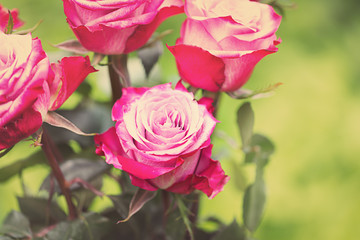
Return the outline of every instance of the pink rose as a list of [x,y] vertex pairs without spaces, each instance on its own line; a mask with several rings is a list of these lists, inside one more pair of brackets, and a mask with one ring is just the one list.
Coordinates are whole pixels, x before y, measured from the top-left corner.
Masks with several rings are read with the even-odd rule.
[[58,63],[50,65],[49,60],[42,48],[40,40],[36,38],[32,39],[31,35],[7,35],[0,32],[0,136],[0,150],[10,147],[19,141],[29,136],[37,131],[42,124],[48,111],[58,109],[85,78],[87,75],[96,70],[90,64],[89,58],[77,57],[72,57],[64,58]]
[[244,85],[250,76],[255,66],[264,56],[277,51],[276,45],[280,42],[275,35],[281,21],[281,17],[269,5],[256,2],[241,0],[187,0],[185,6],[185,12],[188,17],[182,25],[181,36],[177,41],[175,46],[168,47],[175,57],[179,73],[182,78],[193,86],[210,91],[234,91]]
[[182,0],[154,0],[150,1],[138,0],[94,0],[90,1],[86,0],[63,0],[64,10],[68,23],[82,45],[89,50],[105,54],[119,54],[131,52],[143,46],[149,39],[160,23],[170,16],[183,12],[183,4]]
[[[5,32],[5,30],[8,25],[9,16],[8,9],[4,8],[0,3],[0,31]],[[13,25],[14,23],[13,29],[16,29],[20,27],[24,24],[18,17],[18,10],[16,9],[14,9],[9,12],[11,13],[13,20]]]
[[151,191],[162,189],[176,193],[187,194],[198,188],[212,198],[221,191],[229,178],[224,173],[219,162],[211,159],[211,149],[210,138],[217,121],[206,108],[211,106],[211,101],[204,99],[198,102],[194,98],[193,94],[188,92],[180,82],[173,90],[170,83],[149,88],[124,88],[122,97],[113,106],[112,117],[117,126],[111,128],[106,132],[95,137],[98,155],[105,155],[106,162],[113,165],[129,174],[133,185]]

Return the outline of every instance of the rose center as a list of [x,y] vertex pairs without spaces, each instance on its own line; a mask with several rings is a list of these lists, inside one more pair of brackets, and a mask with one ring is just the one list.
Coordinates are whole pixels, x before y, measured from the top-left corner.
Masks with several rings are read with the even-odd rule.
[[176,128],[183,129],[180,113],[178,111],[174,110],[169,113],[165,110],[162,114],[162,117],[158,120],[158,124],[165,128]]

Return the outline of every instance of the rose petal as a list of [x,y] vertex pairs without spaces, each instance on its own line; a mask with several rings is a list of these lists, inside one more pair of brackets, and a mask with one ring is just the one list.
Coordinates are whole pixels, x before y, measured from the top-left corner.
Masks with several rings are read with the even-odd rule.
[[97,148],[96,152],[100,155],[104,154],[106,158],[106,162],[113,165],[117,168],[121,169],[138,178],[143,179],[151,179],[159,176],[171,171],[181,165],[184,162],[180,159],[176,160],[176,164],[172,167],[167,167],[157,168],[138,162],[133,159],[126,157],[124,157],[125,153],[120,143],[114,127],[112,127],[107,132],[98,135],[94,137],[95,143]]
[[218,91],[221,87],[225,80],[225,74],[224,76],[225,67],[224,63],[221,59],[198,47],[179,44],[174,46],[168,46],[168,48],[175,58],[179,73],[183,80],[189,83],[195,87],[202,88],[209,91]]
[[51,106],[49,110],[53,111],[59,108],[70,96],[84,80],[90,73],[97,71],[96,69],[91,66],[89,56],[84,57],[63,57],[59,63],[50,64],[55,74],[54,79],[50,79],[49,83],[51,91]]
[[224,185],[228,182],[230,178],[224,174],[224,173],[219,162],[211,159],[211,153],[212,145],[207,148],[202,150],[202,153],[199,160],[199,165],[198,165],[194,174],[189,175],[182,181],[175,184],[167,189],[167,191],[175,192],[176,193],[187,194],[191,192],[195,189],[197,189],[205,193],[210,199],[214,198],[217,194],[223,190]]
[[42,124],[42,117],[40,113],[31,108],[21,114],[16,118],[1,127],[0,128],[0,150],[13,146],[14,144],[36,132],[40,128]]

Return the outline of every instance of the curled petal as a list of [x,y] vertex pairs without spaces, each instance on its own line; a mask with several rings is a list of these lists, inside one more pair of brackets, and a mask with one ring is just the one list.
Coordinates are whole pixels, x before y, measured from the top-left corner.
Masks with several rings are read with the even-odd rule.
[[53,71],[55,75],[53,79],[49,79],[49,83],[51,94],[51,106],[49,110],[53,111],[60,107],[67,99],[76,89],[88,75],[90,73],[98,71],[92,67],[88,56],[84,58],[85,57],[65,57],[58,62],[51,65]]
[[224,173],[219,162],[211,159],[211,150],[212,146],[210,146],[203,150],[197,167],[194,174],[189,175],[182,181],[175,184],[166,190],[177,193],[186,194],[192,192],[195,188],[203,192],[211,199],[215,197],[218,193],[222,191],[224,186],[230,178]]

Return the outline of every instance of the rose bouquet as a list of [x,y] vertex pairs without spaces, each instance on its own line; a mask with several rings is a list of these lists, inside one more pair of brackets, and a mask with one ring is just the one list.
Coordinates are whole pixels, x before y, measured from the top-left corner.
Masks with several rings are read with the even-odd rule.
[[[254,114],[249,101],[273,90],[278,84],[256,92],[241,88],[249,79],[256,64],[267,55],[276,52],[281,41],[276,35],[281,19],[271,5],[245,0],[158,0],[148,1],[130,0],[62,0],[67,23],[77,38],[55,45],[60,49],[76,56],[64,57],[56,63],[51,63],[39,39],[32,36],[32,30],[18,30],[23,24],[16,9],[9,11],[0,5],[0,154],[2,159],[17,148],[17,142],[28,140],[41,150],[16,163],[19,168],[0,180],[4,181],[19,173],[26,167],[41,163],[50,166],[51,172],[39,188],[44,195],[33,197],[18,197],[21,212],[13,211],[7,216],[0,231],[0,238],[11,239],[250,239],[260,222],[265,202],[264,168],[275,148],[267,137],[253,133]],[[210,199],[221,193],[232,176],[227,175],[222,166],[222,159],[214,159],[212,138],[221,138],[221,134],[216,134],[215,126],[221,124],[216,118],[222,94],[227,94],[237,101],[244,101],[237,113],[245,164],[255,164],[256,173],[254,181],[244,191],[242,225],[235,221],[228,226],[215,218],[203,220],[217,225],[215,229],[207,230],[199,225],[198,216],[203,195]],[[145,80],[134,84],[129,74],[128,63],[129,54],[137,51],[147,74],[151,72],[162,52],[162,39],[168,34],[179,34],[176,44],[166,43],[177,67],[179,78],[171,83],[167,79]],[[109,76],[97,75],[97,81],[110,81],[112,96],[101,102],[92,98],[89,89],[94,90],[96,85],[85,79],[92,73],[106,68]],[[154,32],[164,20],[180,14],[186,16],[179,33],[168,31],[158,34]],[[74,109],[59,109],[75,90],[81,99]],[[101,188],[105,179],[120,190],[114,195]],[[93,211],[92,206],[97,199],[108,199],[102,211]],[[65,198],[65,205],[59,206],[57,198]],[[0,175],[13,166],[0,167]],[[93,52],[92,58],[86,55]]]

